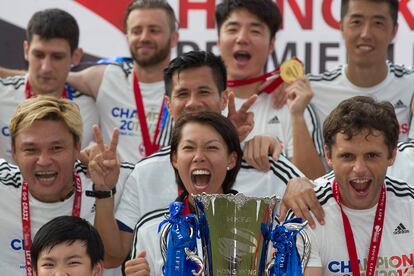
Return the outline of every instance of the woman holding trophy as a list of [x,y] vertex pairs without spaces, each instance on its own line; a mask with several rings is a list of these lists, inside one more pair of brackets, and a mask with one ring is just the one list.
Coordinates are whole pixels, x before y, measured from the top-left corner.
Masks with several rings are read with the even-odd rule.
[[[293,230],[286,229],[275,231],[272,226],[275,216],[276,197],[247,197],[231,189],[241,166],[242,152],[237,132],[229,120],[217,113],[203,111],[195,113],[187,113],[176,122],[172,137],[170,159],[175,171],[176,180],[180,194],[176,201],[170,204],[169,209],[155,210],[142,218],[135,228],[134,241],[131,255],[132,259],[126,263],[125,270],[127,275],[263,275],[265,271],[271,275],[283,275],[266,265],[270,258],[269,240],[274,241],[276,231],[279,238],[287,233],[299,232],[297,228]],[[289,259],[288,254],[276,258],[278,265],[273,266],[280,270],[280,259]],[[286,237],[281,244],[292,243],[295,234]],[[302,271],[299,263],[299,274],[287,274],[292,275],[300,275]],[[278,251],[286,251],[279,246]],[[297,255],[295,250],[293,256]]]
[[[196,113],[183,115],[176,123],[171,142],[171,153],[170,158],[175,171],[178,188],[182,190],[181,195],[177,198],[177,202],[183,202],[183,207],[180,215],[186,215],[194,213],[194,203],[190,194],[199,194],[203,193],[216,194],[230,193],[238,172],[240,167],[242,155],[238,134],[229,120],[221,115],[211,112],[200,112]],[[132,254],[133,259],[126,263],[125,271],[127,275],[164,275],[162,270],[165,266],[160,247],[160,234],[157,230],[164,218],[163,214],[169,214],[166,208],[157,218],[147,221],[139,228],[135,230],[134,241],[134,246]],[[191,239],[196,238],[195,228],[188,234],[188,238],[192,233]],[[196,219],[188,218],[188,230]],[[185,232],[180,235],[186,236]],[[170,261],[168,256],[166,262]]]

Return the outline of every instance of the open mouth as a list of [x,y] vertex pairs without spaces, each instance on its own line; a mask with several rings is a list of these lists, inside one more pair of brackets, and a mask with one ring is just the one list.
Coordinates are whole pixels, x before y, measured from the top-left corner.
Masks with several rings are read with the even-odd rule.
[[38,181],[46,184],[54,181],[59,173],[52,171],[47,171],[45,172],[35,172],[34,175]]
[[208,170],[201,169],[197,169],[191,172],[191,178],[194,188],[198,191],[205,191],[209,185],[211,174]]
[[238,51],[233,54],[234,59],[240,64],[244,64],[248,63],[251,58],[251,54],[245,51]]
[[357,194],[361,196],[366,196],[368,193],[369,188],[372,181],[373,180],[365,179],[353,179],[355,180],[351,180],[350,183],[352,187]]

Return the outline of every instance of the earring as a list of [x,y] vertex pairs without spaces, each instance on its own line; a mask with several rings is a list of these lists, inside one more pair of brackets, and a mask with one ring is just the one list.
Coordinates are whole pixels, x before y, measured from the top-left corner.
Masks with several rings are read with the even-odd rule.
[[230,169],[230,167],[228,166],[226,168],[228,172]]

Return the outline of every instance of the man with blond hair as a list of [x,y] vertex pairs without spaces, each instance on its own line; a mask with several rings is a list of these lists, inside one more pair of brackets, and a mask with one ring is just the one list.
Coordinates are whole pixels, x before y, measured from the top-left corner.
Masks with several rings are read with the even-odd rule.
[[[92,180],[86,177],[86,168],[78,161],[82,136],[82,121],[79,108],[74,102],[63,98],[59,99],[52,96],[39,96],[24,101],[19,105],[9,125],[11,140],[12,155],[17,166],[11,164],[0,158],[0,214],[2,218],[2,226],[0,230],[0,245],[3,249],[0,253],[0,266],[4,275],[32,275],[33,268],[30,259],[30,250],[32,237],[43,224],[55,217],[65,215],[80,216],[93,224],[95,215],[95,198],[114,197],[116,206],[123,191],[123,185],[117,186],[117,191],[113,190],[101,192],[94,191],[93,183],[95,179],[93,174]],[[125,179],[133,167],[122,164],[120,177]],[[108,149],[101,150],[115,152],[117,138],[115,133],[112,144]],[[96,127],[98,144],[103,148],[102,140]]]

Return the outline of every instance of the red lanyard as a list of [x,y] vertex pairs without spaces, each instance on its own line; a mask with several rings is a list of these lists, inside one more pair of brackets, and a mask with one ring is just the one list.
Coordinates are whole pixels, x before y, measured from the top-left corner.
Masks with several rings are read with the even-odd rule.
[[[383,184],[381,188],[374,221],[369,250],[368,255],[368,260],[365,275],[370,276],[374,275],[381,241],[384,220],[386,201],[386,193],[385,184]],[[360,275],[358,260],[354,237],[350,223],[348,218],[343,209],[341,204],[340,193],[336,180],[334,179],[332,189],[333,187],[333,194],[341,210],[348,252],[350,260],[352,272],[352,275],[356,276]]]
[[[31,234],[30,206],[29,205],[29,191],[27,182],[23,181],[22,185],[21,202],[21,212],[23,232],[23,237],[24,251],[26,267],[26,276],[33,276],[33,271],[30,252],[32,243]],[[75,184],[75,193],[72,212],[72,216],[80,217],[82,186],[80,177],[74,172],[73,177]]]
[[228,80],[227,83],[227,87],[231,88],[234,87],[242,86],[254,83],[261,81],[263,81],[271,77],[276,76],[276,78],[268,85],[262,91],[268,94],[272,93],[279,85],[283,83],[283,79],[279,76],[280,70],[279,66],[277,68],[270,72],[264,74],[260,76],[254,78],[241,80]]
[[163,112],[164,100],[162,102],[156,127],[154,134],[153,141],[151,142],[148,125],[146,118],[142,95],[138,80],[134,69],[133,80],[133,87],[138,116],[142,137],[145,149],[145,156],[148,156],[155,152],[159,151],[159,146],[157,143],[157,138],[159,134],[160,130]]
[[[28,79],[25,86],[25,89],[26,99],[29,99],[33,97],[33,95],[31,91],[30,85]],[[67,93],[67,91],[66,86],[65,86],[62,93],[62,97],[64,98],[68,98]]]

